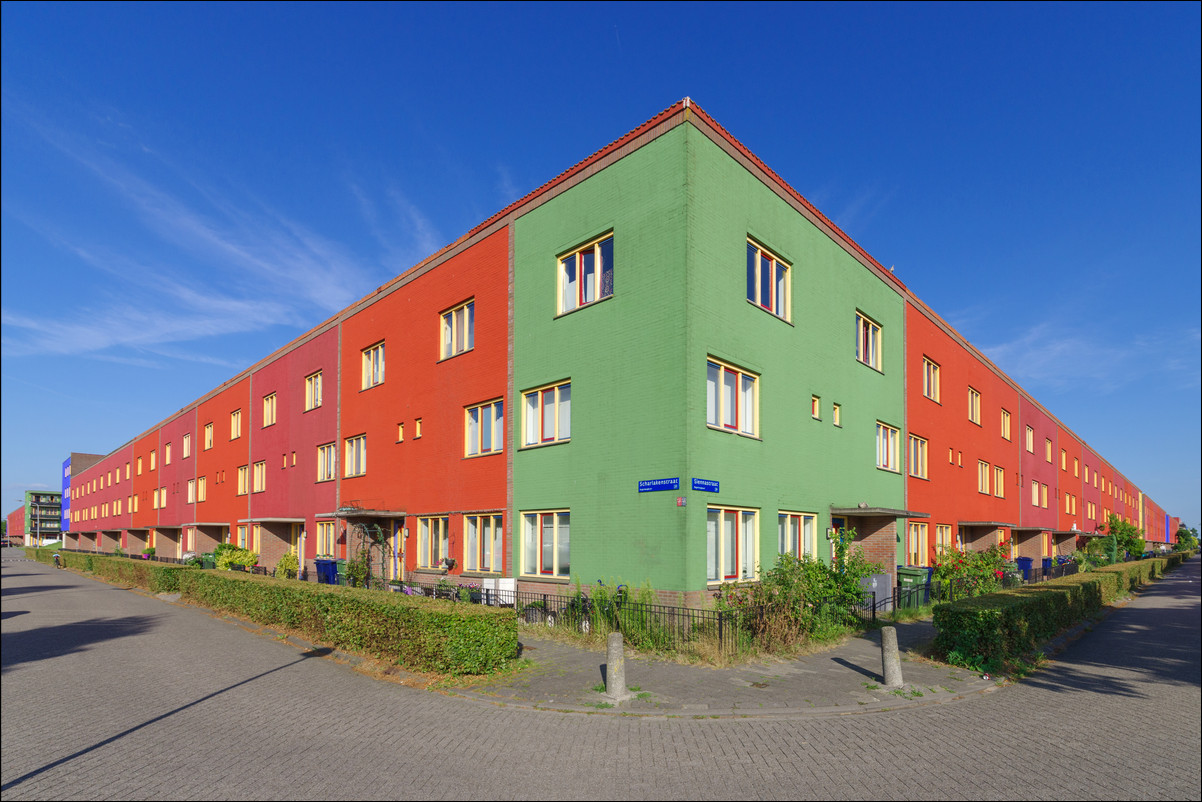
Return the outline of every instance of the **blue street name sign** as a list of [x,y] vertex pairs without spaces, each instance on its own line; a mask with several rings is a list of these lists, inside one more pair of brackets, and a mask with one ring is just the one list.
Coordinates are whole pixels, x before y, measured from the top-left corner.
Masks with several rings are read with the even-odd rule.
[[719,493],[719,481],[713,480],[693,478],[691,481],[691,487],[693,491]]
[[679,490],[680,482],[679,478],[664,478],[666,479],[646,480],[640,480],[638,483],[638,492],[648,492],[672,490]]

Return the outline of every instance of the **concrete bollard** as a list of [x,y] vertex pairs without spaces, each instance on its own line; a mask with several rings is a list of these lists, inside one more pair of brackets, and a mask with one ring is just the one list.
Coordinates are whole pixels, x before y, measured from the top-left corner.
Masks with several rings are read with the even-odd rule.
[[881,629],[881,640],[884,686],[892,688],[901,686],[903,682],[897,640],[897,635],[895,627],[887,626]]
[[607,645],[607,662],[605,682],[606,688],[605,696],[615,701],[623,701],[633,697],[626,685],[624,659],[624,639],[622,633],[618,632],[608,634]]

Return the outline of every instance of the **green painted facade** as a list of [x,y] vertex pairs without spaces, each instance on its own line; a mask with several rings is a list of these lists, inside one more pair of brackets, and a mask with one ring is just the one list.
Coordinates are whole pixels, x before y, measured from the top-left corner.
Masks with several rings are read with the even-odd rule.
[[[819,557],[829,558],[830,506],[904,507],[904,476],[876,468],[876,421],[904,430],[903,300],[893,288],[862,265],[693,125],[684,122],[521,217],[514,223],[514,399],[511,443],[521,445],[521,392],[568,378],[572,383],[571,442],[516,450],[513,465],[513,562],[522,576],[522,513],[530,510],[571,509],[571,575],[585,583],[616,580],[675,592],[706,589],[706,505],[717,504],[759,510],[758,563],[765,569],[776,559],[778,510],[817,514]],[[610,298],[557,317],[557,256],[609,230],[614,234],[614,295]],[[711,429],[706,423],[706,364],[711,357],[760,376],[758,438]],[[791,321],[782,320],[746,301],[746,245],[749,235],[791,265]],[[855,326],[857,309],[881,324],[882,371],[867,367],[856,360]],[[638,493],[639,480],[679,478],[680,490]],[[691,490],[693,477],[720,482],[718,494]],[[821,397],[822,420],[811,418],[812,395]],[[832,403],[841,404],[841,427],[831,422]]]

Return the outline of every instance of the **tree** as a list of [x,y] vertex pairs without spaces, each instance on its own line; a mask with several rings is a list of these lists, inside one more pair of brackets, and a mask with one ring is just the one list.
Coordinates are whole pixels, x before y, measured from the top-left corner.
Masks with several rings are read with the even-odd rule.
[[1175,549],[1181,551],[1196,549],[1199,543],[1199,534],[1197,528],[1188,528],[1182,523],[1177,531]]
[[1117,542],[1117,548],[1120,554],[1120,559],[1123,551],[1138,555],[1145,551],[1144,533],[1138,527],[1114,514],[1110,514],[1107,518],[1106,529],[1107,533],[1114,536]]

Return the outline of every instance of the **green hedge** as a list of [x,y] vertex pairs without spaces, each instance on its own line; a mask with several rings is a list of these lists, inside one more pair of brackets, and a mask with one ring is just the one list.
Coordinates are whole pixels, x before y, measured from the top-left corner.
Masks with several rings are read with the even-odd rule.
[[511,609],[442,601],[398,594],[214,571],[195,571],[182,575],[180,589],[183,597],[200,605],[241,615],[263,624],[280,625],[298,631],[311,640],[329,643],[339,648],[370,654],[412,669],[464,674],[483,674],[498,670],[517,654],[517,620]]
[[[249,618],[257,623],[294,629],[306,638],[351,651],[373,655],[414,670],[464,674],[486,674],[500,669],[517,654],[517,620],[512,609],[449,602],[391,593],[256,576],[238,572],[208,570],[144,560],[64,551],[59,553],[68,568],[92,572],[99,577],[148,589],[152,592],[180,592],[182,598],[205,607]],[[28,556],[41,562],[52,565],[54,549],[26,549]]]
[[1163,557],[1118,564],[1046,582],[935,606],[932,620],[937,630],[935,648],[943,654],[973,664],[1003,661],[1024,655],[1063,630],[1095,614],[1103,607],[1140,585],[1160,576],[1183,561],[1183,555],[1170,554]]
[[[136,586],[154,593],[169,593],[180,592],[180,574],[194,569],[188,566],[131,558],[60,551],[60,558],[66,567],[82,571],[88,571],[107,580]],[[56,550],[44,548],[29,548],[25,550],[32,559],[53,566],[53,556]]]

